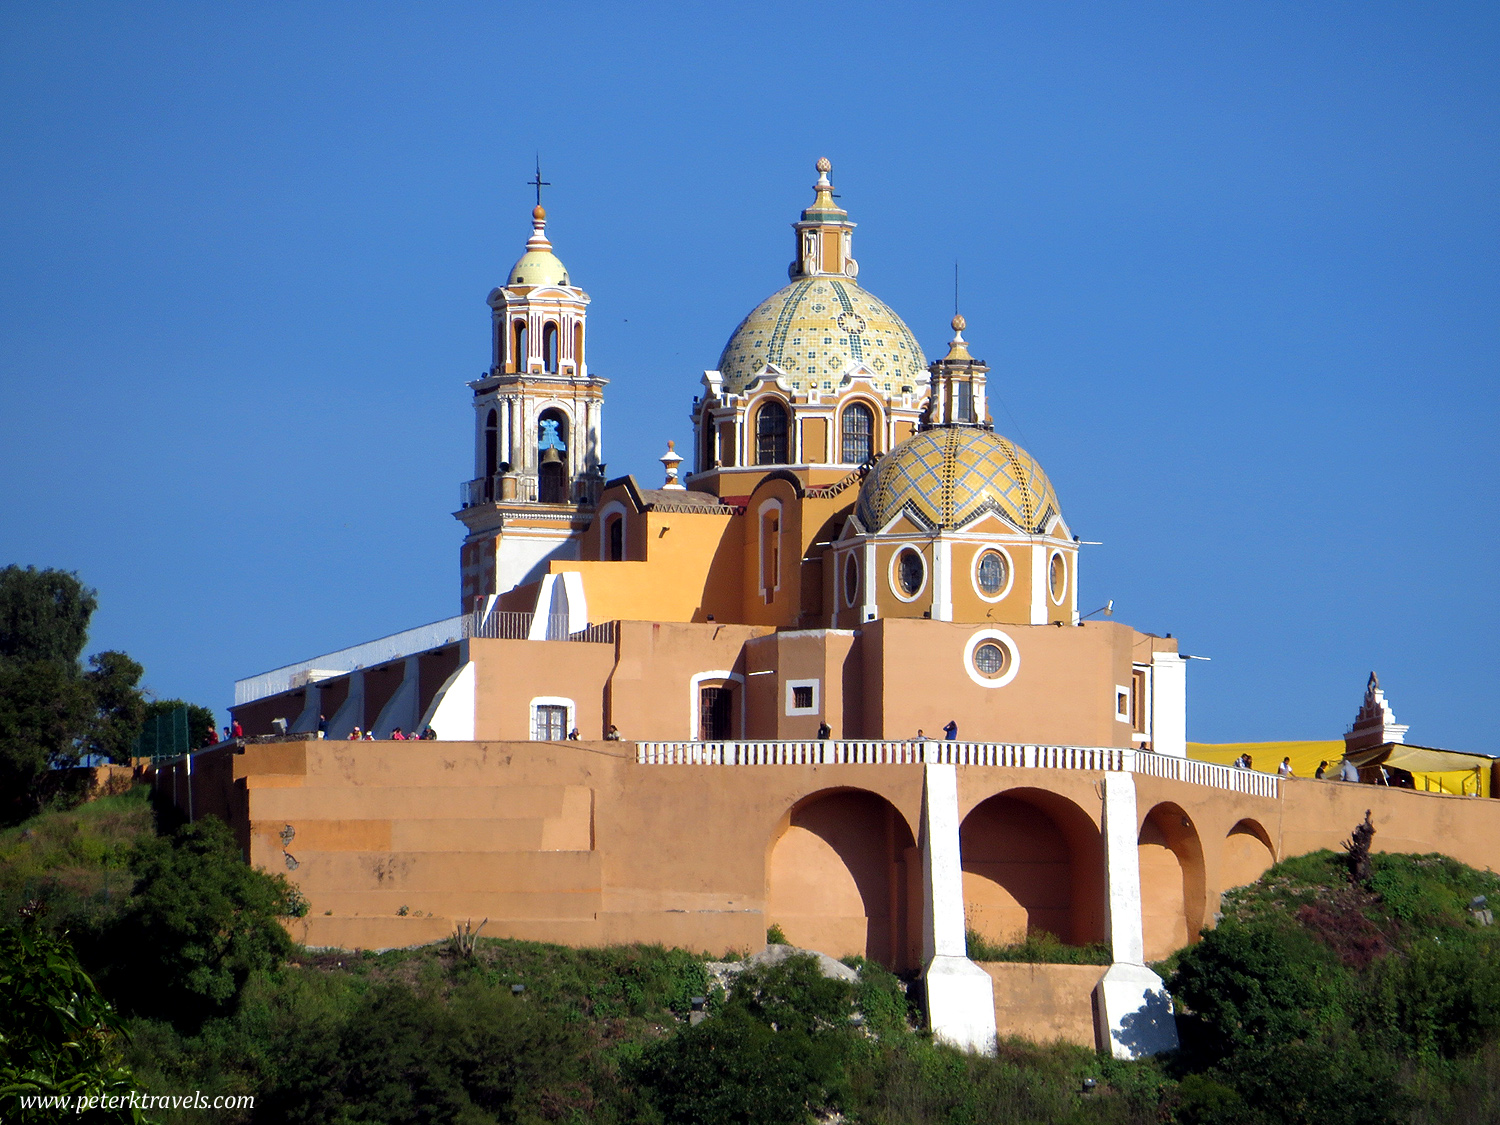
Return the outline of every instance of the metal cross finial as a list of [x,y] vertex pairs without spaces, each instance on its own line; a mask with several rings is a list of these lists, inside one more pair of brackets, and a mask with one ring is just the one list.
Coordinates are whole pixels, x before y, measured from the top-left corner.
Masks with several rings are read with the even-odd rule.
[[541,188],[547,186],[552,186],[549,182],[541,180],[540,175],[539,154],[537,155],[535,179],[527,182],[536,188],[536,205],[541,207]]

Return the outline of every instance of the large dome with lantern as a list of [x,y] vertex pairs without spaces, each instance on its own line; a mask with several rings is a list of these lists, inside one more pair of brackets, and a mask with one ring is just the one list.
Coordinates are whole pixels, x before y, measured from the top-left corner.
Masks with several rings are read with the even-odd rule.
[[849,367],[861,363],[871,371],[884,390],[900,393],[903,387],[913,388],[927,381],[926,361],[913,333],[885,303],[847,277],[816,276],[797,279],[759,304],[734,330],[717,365],[727,391],[740,394],[768,364],[784,373],[784,381],[800,391],[831,390]]

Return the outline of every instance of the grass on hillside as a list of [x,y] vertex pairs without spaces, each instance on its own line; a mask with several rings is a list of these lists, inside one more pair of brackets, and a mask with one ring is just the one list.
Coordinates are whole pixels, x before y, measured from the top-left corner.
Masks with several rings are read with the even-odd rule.
[[70,810],[44,812],[12,828],[0,830],[0,918],[13,919],[22,902],[42,900],[56,924],[94,922],[115,912],[128,897],[133,883],[128,868],[128,855],[135,842],[154,833],[155,823],[147,786],[139,786],[123,794],[95,799]]

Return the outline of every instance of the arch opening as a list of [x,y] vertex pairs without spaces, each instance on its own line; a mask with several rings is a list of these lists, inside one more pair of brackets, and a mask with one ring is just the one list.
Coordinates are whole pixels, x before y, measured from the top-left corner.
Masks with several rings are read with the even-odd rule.
[[1235,823],[1225,838],[1220,869],[1221,891],[1250,884],[1259,879],[1276,861],[1275,851],[1264,827],[1257,820],[1246,818]]
[[1196,829],[1183,809],[1173,802],[1154,806],[1143,822],[1138,838],[1143,932],[1147,961],[1160,960],[1179,948],[1197,941],[1204,921],[1204,864],[1202,847]]
[[525,322],[521,320],[513,322],[512,335],[512,350],[510,367],[512,371],[523,373],[527,371],[527,332]]
[[1106,939],[1102,841],[1096,824],[1080,807],[1061,795],[1033,789],[1015,789],[986,799],[969,812],[960,827],[966,926],[1000,945],[1045,932],[1068,944],[1088,944]]
[[538,501],[544,503],[566,503],[568,499],[567,451],[568,447],[568,420],[566,414],[555,408],[548,408],[539,415],[537,443],[538,467]]
[[[813,794],[793,807],[778,827],[767,858],[767,923],[780,925],[790,943],[838,957],[857,953],[896,971],[912,967],[920,960],[921,923],[910,921],[909,903],[920,903],[920,869],[912,833],[903,815],[886,798],[863,789],[835,789]],[[912,878],[918,882],[914,895],[908,887]]]
[[555,322],[549,321],[544,325],[542,340],[543,362],[544,370],[548,373],[557,373],[559,369],[559,331],[558,326]]

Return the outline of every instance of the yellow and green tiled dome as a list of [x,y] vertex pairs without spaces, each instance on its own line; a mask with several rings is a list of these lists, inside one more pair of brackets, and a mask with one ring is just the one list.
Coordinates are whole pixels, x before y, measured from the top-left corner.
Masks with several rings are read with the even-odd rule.
[[912,332],[888,306],[846,277],[816,276],[796,280],[759,304],[737,327],[723,351],[718,366],[727,392],[740,393],[769,362],[785,373],[785,380],[801,392],[833,389],[850,363],[862,363],[875,374],[877,384],[890,393],[926,382],[926,360]]
[[970,426],[950,426],[919,432],[882,457],[862,484],[855,513],[866,531],[878,531],[903,511],[928,530],[961,528],[988,511],[995,511],[1027,533],[1042,533],[1060,509],[1053,487],[1034,457],[994,432]]

